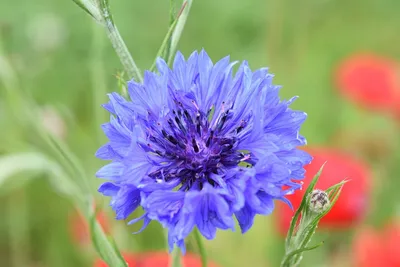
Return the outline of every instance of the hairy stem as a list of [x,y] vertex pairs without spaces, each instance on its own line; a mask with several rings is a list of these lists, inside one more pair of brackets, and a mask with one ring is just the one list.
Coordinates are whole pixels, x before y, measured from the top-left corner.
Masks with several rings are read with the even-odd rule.
[[138,83],[143,81],[142,75],[140,70],[137,66],[131,55],[116,26],[113,20],[109,5],[108,0],[98,0],[101,11],[102,17],[102,21],[106,29],[108,37],[110,40],[114,49],[119,57],[122,64],[126,72],[129,77],[129,79],[134,78]]

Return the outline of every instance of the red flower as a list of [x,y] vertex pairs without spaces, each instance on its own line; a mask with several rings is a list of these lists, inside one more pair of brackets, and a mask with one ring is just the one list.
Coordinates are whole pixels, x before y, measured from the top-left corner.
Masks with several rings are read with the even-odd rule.
[[[351,226],[358,221],[363,218],[366,208],[369,192],[370,173],[368,167],[363,164],[349,155],[339,151],[329,148],[314,148],[306,150],[315,158],[309,165],[305,166],[306,172],[303,188],[307,188],[311,180],[325,162],[327,162],[325,166],[318,182],[315,188],[323,190],[343,180],[348,179],[350,180],[344,187],[338,200],[332,210],[320,221],[319,228],[342,228]],[[278,225],[282,234],[286,235],[290,222],[295,210],[299,207],[301,201],[305,190],[304,189],[295,192],[294,194],[287,197],[293,204],[294,210],[292,210],[286,205],[279,205],[277,211],[278,221]]]
[[[138,265],[137,260],[137,258],[135,254],[129,253],[122,253],[123,256],[126,261],[128,266],[131,267],[138,267],[141,265]],[[94,267],[108,267],[108,265],[104,262],[102,260],[98,259],[99,260],[96,260],[93,266]]]
[[[86,244],[90,242],[90,235],[89,230],[88,223],[85,219],[80,213],[76,212],[74,212],[70,217],[70,233],[73,239],[76,243],[82,244]],[[97,213],[96,218],[98,222],[106,233],[109,233],[110,229],[110,226],[105,213],[101,211]]]
[[367,108],[388,111],[396,111],[396,103],[400,103],[400,88],[398,72],[399,70],[399,64],[393,60],[375,55],[366,53],[364,54],[356,54],[346,59],[339,65],[335,74],[335,81],[341,92],[344,96],[357,103]]
[[[127,262],[129,267],[168,267],[169,265],[170,257],[168,253],[160,251],[156,252],[147,252],[139,254],[124,253],[124,257]],[[182,262],[185,267],[201,267],[201,261],[200,257],[194,254],[188,253],[182,257]],[[103,261],[97,260],[94,265],[94,267],[109,267]],[[208,267],[219,267],[214,263],[208,262]]]
[[377,231],[371,228],[365,228],[358,232],[354,238],[353,243],[352,252],[355,267],[400,267],[400,225],[396,225],[392,224],[385,227],[384,231]]
[[355,267],[378,267],[382,264],[385,259],[383,252],[382,244],[380,244],[380,238],[378,234],[373,229],[369,228],[364,228],[358,233],[357,233],[353,242],[353,249],[354,261]]

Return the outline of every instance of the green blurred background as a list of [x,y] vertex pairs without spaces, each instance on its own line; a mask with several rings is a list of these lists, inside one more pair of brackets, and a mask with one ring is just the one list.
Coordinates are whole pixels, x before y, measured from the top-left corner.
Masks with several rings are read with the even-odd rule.
[[[186,55],[203,47],[215,61],[229,53],[234,60],[248,60],[253,69],[267,65],[276,76],[275,83],[285,86],[281,92],[283,97],[300,96],[294,107],[306,111],[309,116],[302,130],[310,145],[326,145],[340,147],[360,156],[373,167],[375,180],[386,179],[389,188],[396,188],[396,175],[400,169],[396,163],[400,157],[397,122],[383,115],[362,110],[339,96],[332,81],[333,72],[337,63],[348,55],[360,51],[370,51],[395,59],[400,59],[400,0],[310,0],[300,1],[278,0],[249,0],[243,1],[221,0],[199,0],[194,2],[179,48]],[[100,26],[69,0],[58,1],[42,0],[31,1],[13,0],[1,0],[0,5],[0,42],[3,48],[0,57],[0,71],[3,82],[8,82],[7,61],[17,75],[10,80],[19,82],[15,85],[40,105],[43,117],[37,117],[37,124],[42,121],[67,143],[83,164],[92,189],[99,202],[111,219],[113,215],[108,206],[108,200],[95,194],[99,182],[93,175],[103,163],[94,157],[95,150],[106,141],[100,130],[99,124],[107,121],[109,115],[95,104],[107,101],[106,93],[119,90],[116,76],[123,68]],[[33,171],[7,177],[7,164],[0,163],[0,234],[0,267],[89,266],[96,255],[90,245],[78,245],[71,236],[71,216],[76,213],[73,202],[54,190],[48,179]],[[123,0],[110,1],[116,22],[140,69],[149,68],[168,28],[169,0]],[[244,237],[238,232],[218,232],[216,240],[206,242],[210,258],[222,266],[278,266],[283,250],[283,241],[276,232],[273,216],[258,217],[253,228]],[[0,81],[0,154],[7,155],[11,153],[40,150],[36,138],[28,128],[15,121],[22,121],[12,109],[13,105],[6,96],[6,86]],[[130,235],[138,228],[110,219],[117,244],[124,251],[136,251],[164,249],[163,233],[155,223],[140,235]],[[374,208],[368,222],[378,225],[393,217],[396,207],[387,190],[383,195],[382,190],[374,190]],[[325,257],[331,247],[326,246],[306,254],[302,266],[350,266],[345,255],[340,265]],[[344,132],[352,132],[360,136],[371,136],[383,152],[378,153],[336,137]],[[329,241],[334,238],[322,233],[318,237]]]

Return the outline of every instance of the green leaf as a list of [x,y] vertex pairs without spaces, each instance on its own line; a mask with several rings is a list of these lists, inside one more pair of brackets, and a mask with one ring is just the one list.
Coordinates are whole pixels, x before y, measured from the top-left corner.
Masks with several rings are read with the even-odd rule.
[[[39,176],[34,174],[46,174],[50,175],[50,181],[56,190],[66,195],[79,195],[79,191],[77,187],[68,177],[57,163],[51,160],[43,154],[38,152],[26,152],[24,153],[18,153],[5,155],[0,157],[0,191],[11,188],[14,189],[24,185],[33,178],[37,177]],[[21,173],[26,173],[28,178],[21,179],[22,175],[19,175],[17,180],[12,178]]]
[[169,28],[169,29],[162,43],[158,52],[157,53],[156,58],[153,63],[151,67],[150,66],[150,71],[154,71],[155,70],[157,58],[163,56],[161,55],[165,54],[168,48],[168,45],[172,35],[173,34],[179,20],[179,18],[182,13],[185,9],[187,5],[187,2],[184,2],[183,6],[182,6],[177,18],[178,19],[175,19]]
[[182,12],[182,14],[178,15],[178,19],[177,24],[171,38],[169,57],[167,60],[169,66],[172,62],[174,58],[180,38],[187,20],[193,0],[184,0],[182,6],[185,8]]
[[100,22],[101,18],[100,12],[97,6],[96,6],[89,0],[72,0],[72,1],[85,11],[88,14],[96,20]]
[[126,86],[126,79],[124,78],[125,74],[122,70],[121,72],[117,72],[117,74],[115,76],[117,80],[117,85],[119,89],[121,94],[126,97],[128,97],[128,94]]
[[324,243],[323,241],[313,246],[309,247],[301,248],[293,251],[287,255],[281,265],[281,266],[285,267],[286,266],[290,266],[289,261],[295,256],[304,252],[312,250],[317,248],[323,245]]
[[39,153],[29,152],[26,153],[22,153],[6,155],[0,157],[0,189],[4,183],[10,178],[19,173],[24,172],[37,172],[41,173],[47,171],[48,169],[47,165],[48,161],[44,156]]
[[[169,18],[169,26],[170,28],[175,21],[176,19],[175,9],[177,0],[170,0]],[[168,41],[167,47],[162,55],[163,58],[167,60],[168,60],[171,46],[171,37]]]
[[120,253],[111,237],[107,237],[103,230],[102,231],[101,225],[97,221],[94,212],[90,219],[90,230],[91,234],[92,242],[95,247],[96,251],[100,254],[101,258],[110,266],[121,267],[129,267]]
[[[319,222],[333,207],[338,199],[342,189],[344,185],[347,181],[345,180],[333,186],[332,186],[325,191],[329,191],[330,205],[327,209],[316,216],[304,214],[302,216],[305,218],[312,217],[312,221],[307,221],[306,227],[304,227],[299,236],[296,237],[300,242],[298,250],[305,250],[307,245],[310,241],[317,227]],[[296,262],[300,261],[300,255],[296,255],[292,257],[297,257],[297,260],[293,261]],[[308,199],[309,192],[306,198]]]
[[320,168],[319,170],[310,183],[305,192],[303,198],[299,207],[296,211],[293,218],[292,218],[288,233],[286,238],[285,247],[287,249],[289,248],[294,232],[298,220],[301,213],[305,208],[307,206],[307,202],[308,196],[314,189],[314,188],[321,174],[326,163],[326,161]]

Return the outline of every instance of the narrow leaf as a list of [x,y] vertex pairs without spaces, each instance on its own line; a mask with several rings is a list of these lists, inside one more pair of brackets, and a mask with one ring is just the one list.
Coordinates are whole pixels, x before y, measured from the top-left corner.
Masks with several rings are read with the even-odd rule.
[[151,67],[150,66],[150,71],[154,71],[155,70],[157,58],[161,57],[166,51],[168,47],[168,44],[175,29],[179,20],[179,18],[182,13],[186,7],[187,6],[187,2],[184,2],[184,3],[178,15],[177,19],[175,19],[169,28],[169,29],[162,43],[158,52],[157,53],[156,58]]
[[169,55],[167,62],[170,66],[174,58],[180,38],[187,20],[193,0],[184,0],[182,6],[186,6],[185,7],[182,13],[179,17],[176,27],[172,35],[171,39],[171,43]]
[[288,249],[290,245],[291,239],[294,233],[294,230],[296,226],[298,220],[301,213],[304,209],[307,204],[308,195],[311,193],[315,186],[321,174],[326,163],[326,161],[321,167],[310,183],[305,192],[303,198],[299,207],[296,211],[293,218],[292,219],[288,233],[286,239],[285,245],[286,249]]
[[89,0],[72,0],[72,1],[85,11],[88,14],[97,21],[100,21],[101,17],[99,9]]
[[[128,267],[126,262],[120,253],[114,242],[109,240],[103,230],[101,226],[97,221],[95,212],[92,211],[89,217],[90,225],[90,231],[93,245],[94,245],[96,250],[100,255],[103,260],[110,266],[121,267]],[[94,209],[89,209],[92,210]]]
[[293,257],[306,251],[309,251],[317,248],[323,245],[324,243],[323,241],[313,246],[309,247],[302,248],[295,250],[288,254],[281,266],[284,267],[291,267],[290,262],[293,258]]

